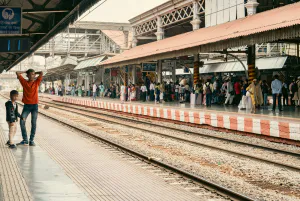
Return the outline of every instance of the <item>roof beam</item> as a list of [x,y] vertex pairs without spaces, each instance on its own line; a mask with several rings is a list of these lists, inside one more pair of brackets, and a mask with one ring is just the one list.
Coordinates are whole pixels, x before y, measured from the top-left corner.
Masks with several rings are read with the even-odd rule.
[[57,13],[66,13],[70,12],[69,10],[65,10],[53,9],[40,9],[42,10],[38,9],[24,9],[22,13],[23,14],[42,14]]
[[27,19],[31,21],[36,22],[40,24],[44,24],[45,22],[39,19],[34,18],[29,16],[24,15],[23,18]]

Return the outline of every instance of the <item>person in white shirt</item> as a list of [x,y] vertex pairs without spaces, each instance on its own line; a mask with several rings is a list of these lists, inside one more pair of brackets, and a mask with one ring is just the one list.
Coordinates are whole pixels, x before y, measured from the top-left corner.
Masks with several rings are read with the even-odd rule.
[[276,98],[278,101],[278,106],[280,111],[282,111],[282,105],[281,101],[282,93],[282,86],[283,86],[281,81],[279,80],[279,76],[277,75],[274,76],[275,79],[272,81],[271,86],[273,98],[273,109],[271,110],[275,111],[276,107]]
[[93,101],[97,100],[96,99],[97,93],[97,86],[94,82],[93,85]]
[[145,102],[146,100],[147,87],[146,87],[144,83],[141,87],[142,95],[142,101]]
[[227,83],[226,99],[225,104],[226,105],[230,104],[231,105],[233,101],[234,95],[234,91],[232,83],[230,80],[230,78]]
[[154,90],[155,92],[155,86],[153,82],[151,82],[150,85],[149,89],[150,91],[150,101],[154,101],[155,99]]

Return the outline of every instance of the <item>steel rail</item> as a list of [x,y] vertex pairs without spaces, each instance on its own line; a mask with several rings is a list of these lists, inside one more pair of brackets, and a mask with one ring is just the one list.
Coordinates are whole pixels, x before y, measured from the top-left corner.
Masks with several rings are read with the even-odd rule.
[[[295,166],[286,164],[255,156],[226,149],[210,145],[205,144],[203,143],[190,140],[179,137],[178,137],[153,131],[149,131],[149,129],[146,129],[138,127],[133,127],[133,125],[128,125],[127,123],[123,123],[116,121],[105,119],[98,117],[92,116],[88,113],[92,113],[89,111],[82,111],[78,109],[79,108],[73,110],[68,109],[67,109],[63,106],[60,107],[56,106],[54,106],[58,109],[74,113],[79,115],[83,115],[86,117],[98,120],[116,124],[131,128],[136,129],[154,134],[158,136],[161,136],[176,140],[195,145],[212,149],[218,150],[234,155],[251,159],[270,164],[295,171],[300,171],[300,167]],[[114,116],[115,119],[118,116]],[[99,113],[96,115],[100,115]]]
[[[229,142],[247,146],[259,149],[271,151],[296,157],[300,157],[300,153],[292,152],[284,150],[272,148],[270,147],[244,142],[239,141],[211,135],[191,131],[187,131],[182,129],[169,127],[164,125],[161,125],[153,123],[141,121],[135,119],[123,117],[121,116],[117,116],[114,114],[109,114],[100,112],[100,110],[89,110],[87,111],[91,113],[98,114],[108,116],[110,117],[122,119],[134,122],[146,124],[153,126],[154,126],[179,132],[183,132],[186,134],[194,135],[195,136],[215,139],[217,140]],[[71,105],[74,105],[83,108],[89,108],[91,107],[87,107],[73,104],[69,104],[58,102],[60,103],[55,102],[55,103],[44,101],[40,101],[49,104],[61,106],[68,106],[68,108],[79,109]],[[117,111],[115,111],[119,113],[121,112]],[[108,112],[112,113],[111,111]]]

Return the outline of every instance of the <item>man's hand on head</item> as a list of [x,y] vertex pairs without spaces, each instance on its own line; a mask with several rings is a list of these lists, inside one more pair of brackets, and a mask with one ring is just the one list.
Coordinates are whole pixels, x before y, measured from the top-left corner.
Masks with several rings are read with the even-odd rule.
[[35,72],[36,75],[40,75],[43,76],[43,72],[41,71],[39,72]]

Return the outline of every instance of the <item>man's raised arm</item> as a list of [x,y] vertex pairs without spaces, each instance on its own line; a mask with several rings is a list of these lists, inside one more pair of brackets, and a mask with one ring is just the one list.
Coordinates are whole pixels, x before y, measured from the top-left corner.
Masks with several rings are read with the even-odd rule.
[[24,73],[26,73],[26,71],[18,71],[17,70],[16,75],[19,76]]
[[37,75],[39,75],[39,77],[43,77],[43,72],[41,71],[37,72],[34,73]]

